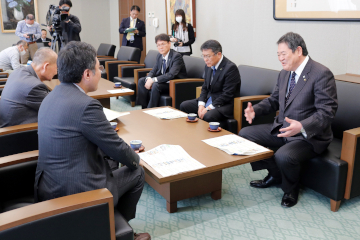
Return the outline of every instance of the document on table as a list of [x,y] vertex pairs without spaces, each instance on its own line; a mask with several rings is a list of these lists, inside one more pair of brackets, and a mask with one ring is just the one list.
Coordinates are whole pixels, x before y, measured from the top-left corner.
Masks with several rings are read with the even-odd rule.
[[263,152],[269,151],[269,149],[268,149],[241,137],[237,135],[231,134],[227,135],[226,135],[209,139],[203,140],[202,141],[211,146],[218,148],[222,150],[230,155],[250,155],[257,154]]
[[108,121],[111,121],[121,116],[127,115],[131,113],[129,112],[118,112],[105,108],[103,108],[104,113]]
[[110,90],[106,90],[109,92],[113,94],[119,93],[134,92],[133,90],[125,88],[125,89]]
[[199,169],[206,167],[205,166],[190,156],[181,146],[177,145],[172,145],[164,144],[142,153],[139,153],[140,158],[153,168],[156,171],[164,177],[179,174],[179,173],[191,171]]
[[171,108],[165,107],[167,108],[162,108],[150,110],[149,110],[143,112],[146,113],[155,117],[157,117],[161,119],[174,119],[178,118],[187,117],[187,114],[177,110]]

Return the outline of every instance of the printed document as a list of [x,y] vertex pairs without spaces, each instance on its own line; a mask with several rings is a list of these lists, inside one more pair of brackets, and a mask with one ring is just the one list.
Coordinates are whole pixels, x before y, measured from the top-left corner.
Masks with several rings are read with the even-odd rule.
[[118,112],[105,108],[103,108],[104,113],[108,121],[111,121],[118,118],[118,117],[130,114],[130,112]]
[[149,110],[143,112],[146,113],[155,117],[157,117],[161,119],[174,119],[178,118],[187,117],[187,114],[177,110],[171,108],[165,107],[167,108],[162,108],[150,110]]
[[129,89],[119,89],[115,90],[106,90],[109,92],[113,94],[119,93],[134,92],[133,90]]

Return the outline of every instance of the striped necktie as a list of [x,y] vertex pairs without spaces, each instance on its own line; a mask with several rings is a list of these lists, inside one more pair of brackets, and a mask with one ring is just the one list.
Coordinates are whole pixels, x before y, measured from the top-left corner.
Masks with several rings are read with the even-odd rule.
[[296,74],[297,73],[293,72],[291,78],[289,90],[287,95],[285,99],[285,105],[286,105],[289,99],[294,88],[296,84],[295,79]]

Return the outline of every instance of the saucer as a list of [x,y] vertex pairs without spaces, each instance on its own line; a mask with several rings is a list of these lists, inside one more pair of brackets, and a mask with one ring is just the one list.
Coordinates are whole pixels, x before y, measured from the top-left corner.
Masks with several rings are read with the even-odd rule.
[[133,150],[137,153],[144,151],[145,149],[144,145],[143,145],[137,150]]
[[114,129],[117,133],[119,131],[119,127],[117,127]]
[[223,129],[220,127],[219,126],[217,130],[212,130],[210,129],[212,128],[208,127],[208,131],[213,132],[219,132]]
[[122,88],[122,86],[118,87],[114,86],[114,88]]
[[187,117],[186,120],[188,122],[196,122],[200,119],[199,118],[195,118],[195,120],[189,120]]

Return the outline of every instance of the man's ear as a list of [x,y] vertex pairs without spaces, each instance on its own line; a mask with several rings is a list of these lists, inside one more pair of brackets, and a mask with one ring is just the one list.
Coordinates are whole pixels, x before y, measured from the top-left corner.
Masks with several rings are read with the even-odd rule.
[[91,70],[87,69],[83,72],[83,77],[87,82],[90,78],[90,71]]

